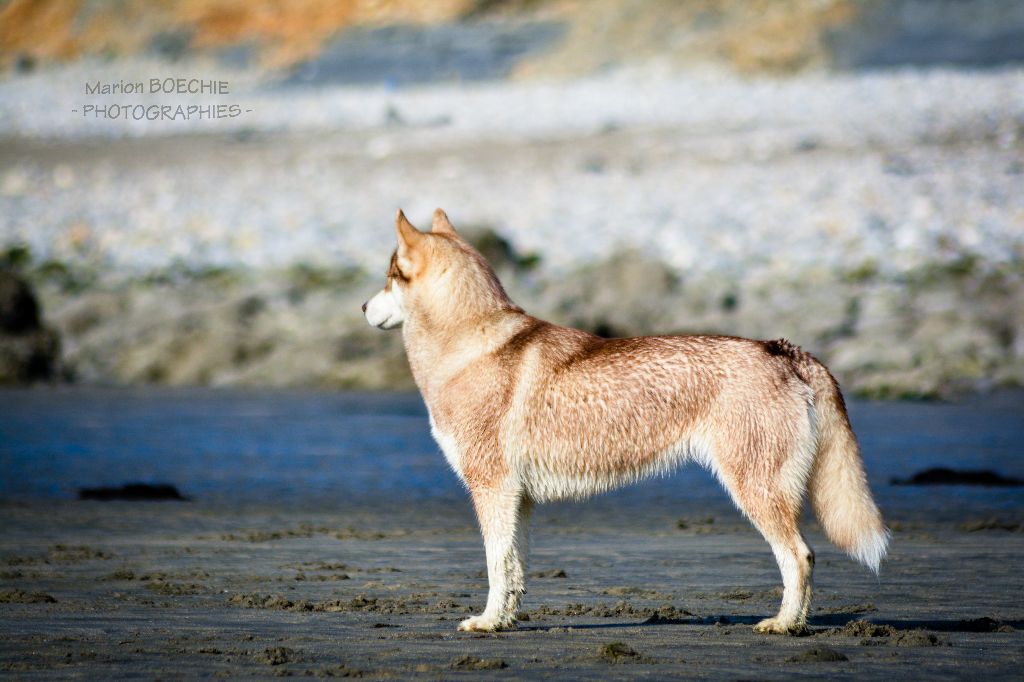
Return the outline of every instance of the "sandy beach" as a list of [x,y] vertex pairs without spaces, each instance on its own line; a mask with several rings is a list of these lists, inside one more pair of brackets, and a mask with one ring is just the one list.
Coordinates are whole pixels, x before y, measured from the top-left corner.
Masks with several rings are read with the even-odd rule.
[[[1024,651],[1022,488],[892,486],[890,479],[930,465],[988,468],[1019,478],[1020,393],[973,398],[960,403],[854,403],[851,407],[876,495],[893,531],[892,551],[878,579],[830,546],[809,517],[803,526],[818,557],[810,637],[756,636],[750,626],[777,609],[780,583],[770,549],[737,512],[709,474],[698,467],[580,504],[543,505],[532,523],[530,576],[519,631],[490,635],[457,633],[457,622],[482,608],[486,595],[483,550],[468,501],[431,442],[424,414],[414,395],[66,389],[0,392],[0,452],[10,477],[4,485],[0,539],[0,667],[18,679],[309,675],[384,678],[651,678],[776,679],[830,675],[866,679],[1017,679]],[[73,485],[100,485],[146,477],[177,482],[190,502],[75,502]]]
[[829,547],[817,531],[809,536],[818,553],[816,596],[810,637],[792,638],[755,635],[750,625],[775,611],[779,594],[775,565],[765,544],[736,514],[692,520],[684,530],[669,509],[636,509],[624,514],[597,500],[584,512],[577,507],[542,512],[535,524],[530,586],[519,631],[490,635],[457,633],[456,622],[482,607],[486,592],[481,545],[466,504],[328,513],[262,506],[249,509],[218,509],[192,503],[78,503],[4,507],[1,669],[21,679],[82,678],[312,675],[387,678],[481,677],[483,669],[509,679],[674,677],[775,679],[840,675],[868,679],[964,679],[1017,679],[1024,649],[1024,611],[1017,596],[1024,587],[1018,567],[1024,543],[1020,528],[975,530],[962,523],[896,523],[892,556],[878,580]]

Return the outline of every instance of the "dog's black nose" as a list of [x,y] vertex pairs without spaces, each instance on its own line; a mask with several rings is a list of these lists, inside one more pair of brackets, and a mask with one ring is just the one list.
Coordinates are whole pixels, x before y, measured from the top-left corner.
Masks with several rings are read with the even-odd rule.
[[365,313],[367,308],[367,302],[364,302],[361,307],[363,312]]

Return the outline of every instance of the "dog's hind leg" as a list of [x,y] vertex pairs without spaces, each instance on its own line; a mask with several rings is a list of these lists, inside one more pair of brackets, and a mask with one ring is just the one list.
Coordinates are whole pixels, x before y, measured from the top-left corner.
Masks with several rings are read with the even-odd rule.
[[784,589],[781,607],[776,616],[762,621],[755,626],[756,632],[782,634],[802,634],[806,632],[806,620],[811,598],[814,555],[801,534],[798,525],[809,468],[802,455],[803,450],[781,440],[756,457],[742,456],[741,452],[751,446],[730,449],[725,443],[719,443],[719,452],[727,456],[718,458],[719,476],[738,506],[770,544],[782,575]]
[[774,533],[770,536],[762,531],[771,546],[783,577],[784,589],[782,603],[778,614],[774,617],[763,620],[754,626],[755,632],[775,634],[803,634],[807,632],[806,621],[812,595],[812,577],[814,561],[813,551],[808,547],[801,534],[794,528],[791,532],[780,534]]
[[774,485],[759,485],[757,481],[747,479],[743,485],[726,484],[737,504],[769,543],[779,566],[784,586],[782,602],[779,612],[775,617],[763,620],[754,627],[755,631],[763,633],[786,634],[802,634],[806,632],[806,619],[812,593],[812,577],[814,561],[814,553],[807,545],[798,527],[800,504]]
[[525,564],[527,544],[527,526],[533,503],[518,490],[488,490],[472,490],[472,496],[485,545],[489,586],[487,604],[483,613],[460,622],[459,629],[466,631],[490,631],[513,628],[522,595],[525,591]]

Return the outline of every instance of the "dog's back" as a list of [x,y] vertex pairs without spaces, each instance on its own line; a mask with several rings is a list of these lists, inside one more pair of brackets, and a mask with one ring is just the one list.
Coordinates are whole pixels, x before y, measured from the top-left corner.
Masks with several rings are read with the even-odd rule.
[[[742,447],[742,440],[763,441],[792,437],[794,424],[809,436],[813,426],[807,422],[811,390],[798,376],[789,358],[770,353],[762,342],[719,336],[676,336],[603,339],[575,330],[538,322],[485,361],[508,369],[504,415],[491,425],[510,437],[497,436],[509,465],[523,472],[529,492],[537,501],[569,497],[581,497],[653,474],[665,472],[691,458],[729,475],[742,462],[718,462],[715,454]],[[461,413],[474,420],[494,417]],[[758,450],[768,443],[748,442]],[[769,405],[770,409],[753,409],[755,405]]]

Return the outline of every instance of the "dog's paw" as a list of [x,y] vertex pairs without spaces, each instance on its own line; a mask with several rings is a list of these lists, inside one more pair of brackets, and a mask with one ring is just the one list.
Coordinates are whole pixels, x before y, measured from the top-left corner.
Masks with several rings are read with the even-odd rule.
[[464,620],[458,626],[458,631],[473,632],[491,632],[514,629],[515,627],[515,621],[511,619],[505,619],[484,615],[470,617]]
[[753,628],[756,633],[765,634],[778,634],[796,636],[804,636],[810,633],[805,624],[791,623],[787,624],[780,621],[776,618],[769,618],[757,623]]

